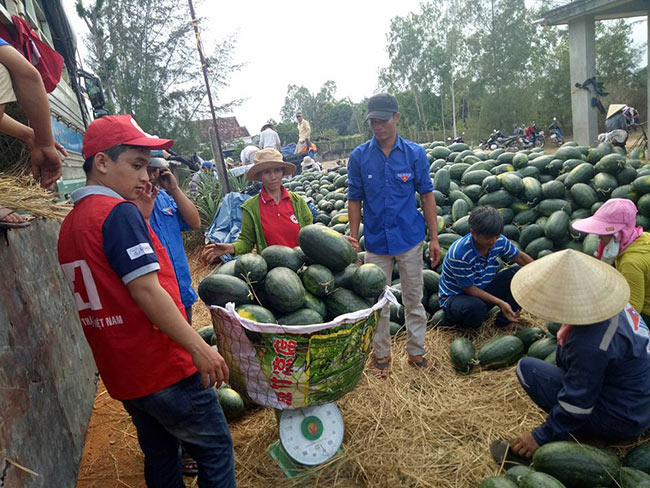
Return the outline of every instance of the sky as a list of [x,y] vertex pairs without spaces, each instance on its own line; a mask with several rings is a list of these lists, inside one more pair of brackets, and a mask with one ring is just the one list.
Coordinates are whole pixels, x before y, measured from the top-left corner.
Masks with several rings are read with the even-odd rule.
[[[278,120],[289,84],[305,86],[314,94],[326,80],[334,80],[337,85],[336,99],[349,97],[354,103],[376,92],[379,70],[388,65],[389,60],[386,50],[386,38],[392,17],[402,16],[419,9],[420,0],[282,0],[278,1],[244,0],[234,1],[212,0],[194,0],[198,16],[206,19],[202,24],[202,42],[205,50],[232,34],[236,40],[235,62],[246,65],[232,76],[228,87],[219,91],[217,104],[244,98],[243,103],[230,114],[219,115],[235,115],[241,125],[246,125],[251,135],[258,133],[262,125],[270,118]],[[75,0],[62,1],[77,37],[79,51],[83,57],[85,52],[82,40],[87,31],[85,24],[78,18],[74,9]],[[645,21],[634,28],[634,38],[644,43],[647,30]],[[196,59],[187,60],[199,64],[198,53]],[[178,0],[181,5],[188,0]]]

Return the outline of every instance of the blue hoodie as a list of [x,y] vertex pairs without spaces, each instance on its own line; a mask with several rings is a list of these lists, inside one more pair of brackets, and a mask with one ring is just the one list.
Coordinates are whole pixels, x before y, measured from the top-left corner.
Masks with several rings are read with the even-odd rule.
[[564,371],[563,386],[558,395],[558,402],[551,410],[545,422],[532,431],[533,437],[541,445],[549,442],[568,439],[569,433],[579,430],[595,410],[601,418],[611,419],[611,426],[619,426],[626,432],[637,432],[638,436],[650,427],[650,349],[648,328],[639,314],[629,305],[612,319],[587,326],[574,326],[564,345],[557,348],[557,365]]

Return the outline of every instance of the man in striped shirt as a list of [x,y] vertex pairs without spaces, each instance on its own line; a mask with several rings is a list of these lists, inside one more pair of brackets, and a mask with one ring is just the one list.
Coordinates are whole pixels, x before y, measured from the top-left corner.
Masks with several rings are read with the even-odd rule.
[[[503,229],[503,220],[501,214],[493,207],[481,206],[474,209],[469,216],[470,233],[453,243],[444,258],[442,274],[439,284],[439,301],[450,323],[465,329],[476,329],[485,321],[491,308],[496,305],[501,309],[494,325],[503,326],[511,322],[517,322],[520,308],[512,296],[510,289],[510,283],[519,266],[523,266],[533,261],[531,257],[518,249],[501,233]],[[503,261],[514,261],[517,265],[499,271],[498,257]]]

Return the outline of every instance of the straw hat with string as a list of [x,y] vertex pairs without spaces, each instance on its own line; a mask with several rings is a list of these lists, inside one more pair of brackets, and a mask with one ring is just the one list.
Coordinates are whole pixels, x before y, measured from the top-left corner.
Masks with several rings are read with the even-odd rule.
[[280,152],[273,148],[268,148],[258,151],[255,155],[253,165],[247,172],[247,181],[259,181],[259,173],[267,169],[277,167],[283,168],[284,176],[288,176],[294,173],[296,169],[295,165],[284,161]]
[[621,311],[629,301],[630,289],[626,279],[611,266],[585,254],[570,249],[550,254],[523,267],[514,275],[511,284],[511,290],[514,298],[525,310],[546,320],[574,325],[589,325],[609,319]]
[[606,117],[607,119],[611,117],[617,113],[625,108],[627,106],[624,104],[610,104],[608,108]]

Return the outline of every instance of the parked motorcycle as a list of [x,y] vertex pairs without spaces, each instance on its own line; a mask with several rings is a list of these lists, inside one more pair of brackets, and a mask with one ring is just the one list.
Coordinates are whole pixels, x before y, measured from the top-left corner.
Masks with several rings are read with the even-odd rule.
[[549,126],[549,136],[552,142],[558,147],[562,145],[564,141],[560,128],[555,117],[554,117],[552,122]]
[[488,150],[492,150],[496,149],[501,146],[500,140],[504,140],[505,136],[500,130],[494,129],[489,137],[481,140],[481,148]]

